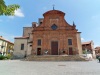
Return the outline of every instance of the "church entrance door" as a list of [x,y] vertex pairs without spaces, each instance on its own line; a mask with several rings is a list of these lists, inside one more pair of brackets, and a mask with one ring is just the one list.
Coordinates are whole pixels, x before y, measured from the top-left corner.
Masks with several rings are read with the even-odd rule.
[[52,41],[51,44],[51,55],[58,55],[58,41]]
[[69,47],[69,55],[73,55],[73,51],[72,47]]
[[37,48],[37,55],[41,55],[41,48]]

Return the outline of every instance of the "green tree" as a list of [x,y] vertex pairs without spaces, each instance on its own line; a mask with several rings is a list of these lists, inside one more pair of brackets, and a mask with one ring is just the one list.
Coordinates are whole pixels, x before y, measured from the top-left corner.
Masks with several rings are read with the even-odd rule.
[[6,5],[4,0],[0,0],[0,15],[13,16],[14,15],[14,11],[18,9],[20,6],[16,4],[8,5]]

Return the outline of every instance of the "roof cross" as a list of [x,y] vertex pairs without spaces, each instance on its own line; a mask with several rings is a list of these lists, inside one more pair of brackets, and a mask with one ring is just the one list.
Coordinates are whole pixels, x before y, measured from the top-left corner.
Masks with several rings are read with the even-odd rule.
[[53,10],[55,10],[54,7],[55,5],[53,3]]

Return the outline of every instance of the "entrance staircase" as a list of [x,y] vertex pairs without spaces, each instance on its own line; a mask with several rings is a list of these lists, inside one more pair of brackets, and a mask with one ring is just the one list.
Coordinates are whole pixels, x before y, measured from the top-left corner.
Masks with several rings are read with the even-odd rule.
[[71,56],[63,55],[44,55],[38,56],[30,55],[32,56],[28,56],[28,57],[24,59],[27,61],[86,61],[86,60],[78,55],[69,55]]

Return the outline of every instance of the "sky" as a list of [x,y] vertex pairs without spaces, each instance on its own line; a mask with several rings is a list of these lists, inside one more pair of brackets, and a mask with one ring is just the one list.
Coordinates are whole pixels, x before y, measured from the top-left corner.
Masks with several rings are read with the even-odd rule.
[[28,27],[32,26],[32,22],[38,22],[38,18],[43,18],[43,13],[45,13],[45,12],[53,9],[53,5],[55,5],[55,10],[59,10],[64,12],[65,14],[66,12],[65,19],[69,24],[73,24],[73,21],[76,25],[76,29],[77,28],[80,33],[81,31],[81,38],[82,42],[91,41],[91,39],[94,43],[95,48],[96,46],[100,46],[100,34],[99,36],[100,32],[100,0],[4,0],[7,5],[14,4],[18,4],[20,5],[20,9],[16,10],[15,12],[15,16],[0,16],[0,36],[2,36],[6,39],[12,42],[14,42],[14,37],[17,37],[22,36],[23,31],[23,27]]

